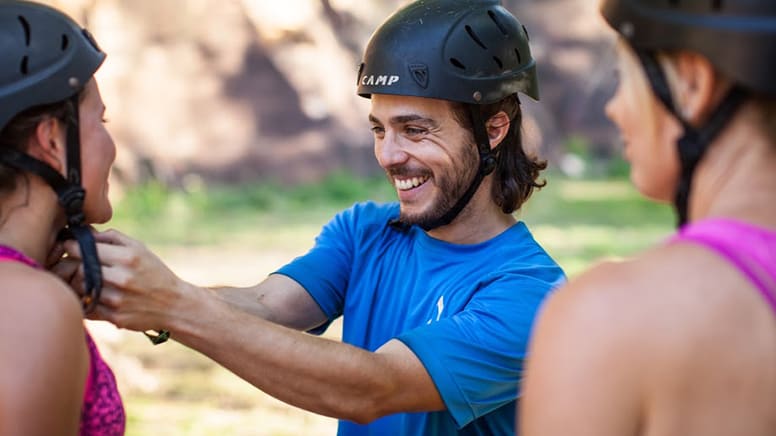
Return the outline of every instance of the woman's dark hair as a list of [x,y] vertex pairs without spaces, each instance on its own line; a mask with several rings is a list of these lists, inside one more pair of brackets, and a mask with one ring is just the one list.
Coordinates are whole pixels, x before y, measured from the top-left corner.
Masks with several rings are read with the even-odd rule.
[[[0,149],[9,148],[25,152],[29,138],[33,136],[39,124],[49,118],[55,118],[64,122],[70,114],[75,113],[69,100],[51,104],[38,106],[28,109],[16,115],[0,132]],[[11,192],[16,188],[16,179],[22,171],[16,168],[0,163],[0,194]],[[84,93],[83,90],[79,96],[79,101],[83,101]]]
[[[495,150],[497,154],[497,166],[493,173],[494,179],[491,194],[492,198],[504,213],[512,213],[520,208],[528,199],[536,188],[540,188],[546,186],[546,181],[537,182],[540,172],[547,168],[547,162],[535,156],[527,155],[523,149],[521,128],[522,122],[522,113],[520,103],[516,95],[511,95],[498,102],[481,106],[483,119],[488,120],[502,110],[510,118],[510,127],[505,137]],[[456,121],[470,133],[470,142],[473,143],[472,123],[468,109],[464,103],[453,103],[453,113]]]

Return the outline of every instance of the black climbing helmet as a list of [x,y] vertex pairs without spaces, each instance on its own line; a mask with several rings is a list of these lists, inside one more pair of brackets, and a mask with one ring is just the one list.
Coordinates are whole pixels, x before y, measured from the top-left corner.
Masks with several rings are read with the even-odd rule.
[[45,5],[23,1],[0,1],[0,86],[0,131],[16,115],[32,107],[59,102],[77,94],[93,75],[105,59],[105,55],[88,32],[62,13]]
[[770,0],[602,0],[601,13],[611,27],[621,34],[626,41],[637,50],[666,51],[682,49],[696,52],[704,56],[721,72],[746,89],[768,94],[776,94],[776,81],[773,76],[776,71],[776,1]]
[[538,101],[539,96],[535,63],[528,44],[529,37],[524,26],[496,0],[421,0],[412,3],[394,13],[374,32],[365,51],[358,77],[358,94],[365,97],[375,93],[433,98],[473,104],[487,104],[497,102],[512,94],[523,93]]
[[26,1],[4,0],[0,2],[0,131],[17,115],[28,109],[59,102],[69,102],[71,110],[64,121],[67,127],[66,145],[67,167],[65,177],[45,163],[11,147],[0,147],[0,163],[36,174],[46,181],[56,193],[67,219],[67,225],[61,234],[77,239],[82,253],[85,275],[84,311],[90,312],[97,303],[102,285],[101,270],[94,239],[84,217],[83,207],[86,194],[81,184],[81,167],[79,127],[79,94],[106,57],[89,33],[64,14],[48,6]]

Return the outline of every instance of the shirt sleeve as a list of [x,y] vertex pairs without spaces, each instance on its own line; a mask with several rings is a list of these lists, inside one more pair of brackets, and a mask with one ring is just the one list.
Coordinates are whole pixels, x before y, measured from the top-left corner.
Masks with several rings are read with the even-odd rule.
[[517,273],[502,276],[478,291],[464,309],[452,316],[402,334],[397,338],[408,346],[421,361],[432,378],[444,402],[459,428],[484,415],[516,399],[523,370],[523,364],[534,319],[539,306],[549,292],[563,281],[562,271],[551,280],[552,272],[544,271],[543,278]]
[[355,208],[351,208],[338,214],[322,228],[321,233],[316,237],[314,245],[305,255],[298,257],[275,272],[289,277],[301,285],[312,297],[326,315],[329,322],[309,332],[316,334],[322,334],[331,322],[342,314],[342,308],[353,262],[354,240],[352,231],[355,220]]

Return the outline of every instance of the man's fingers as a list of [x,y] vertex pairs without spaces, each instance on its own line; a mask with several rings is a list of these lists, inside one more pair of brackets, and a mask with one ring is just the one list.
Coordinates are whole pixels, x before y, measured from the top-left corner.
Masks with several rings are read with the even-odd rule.
[[124,246],[115,245],[107,243],[98,243],[97,246],[98,255],[101,263],[105,266],[117,266],[121,265],[128,266],[134,265],[137,261],[137,254],[132,250],[128,249]]
[[113,229],[109,229],[102,232],[98,232],[94,233],[94,236],[97,241],[102,243],[115,245],[126,246],[131,245],[132,239],[117,230]]
[[86,319],[94,320],[107,321],[112,322],[113,312],[110,308],[100,303],[98,303],[93,310],[85,315]]
[[[108,266],[123,265],[130,266],[135,264],[138,260],[138,255],[134,250],[128,249],[124,246],[102,242],[98,242],[96,245],[98,255],[101,264]],[[82,259],[80,248],[77,241],[71,241],[64,242],[64,248],[69,258],[80,260]]]
[[78,242],[74,240],[66,240],[62,245],[68,257],[80,260],[81,256],[80,248]]
[[47,268],[50,268],[60,260],[65,253],[65,249],[62,243],[56,243],[52,249],[48,254],[45,264]]
[[81,263],[79,260],[70,258],[64,258],[50,266],[50,271],[59,277],[65,282],[70,283],[71,281],[78,272],[79,268],[81,267]]
[[123,289],[131,288],[131,280],[133,276],[128,270],[120,266],[102,266],[102,276],[104,285],[111,285]]
[[123,298],[123,294],[112,287],[108,285],[109,286],[103,286],[100,297],[99,301],[99,305],[101,305],[111,309],[116,309],[121,306]]

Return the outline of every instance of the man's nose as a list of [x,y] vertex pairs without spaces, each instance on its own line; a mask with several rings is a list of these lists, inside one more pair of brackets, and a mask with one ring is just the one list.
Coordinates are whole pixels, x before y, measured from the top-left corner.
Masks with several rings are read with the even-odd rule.
[[382,139],[375,139],[375,153],[379,164],[386,169],[403,164],[408,160],[408,155],[396,135],[389,132],[386,132]]

